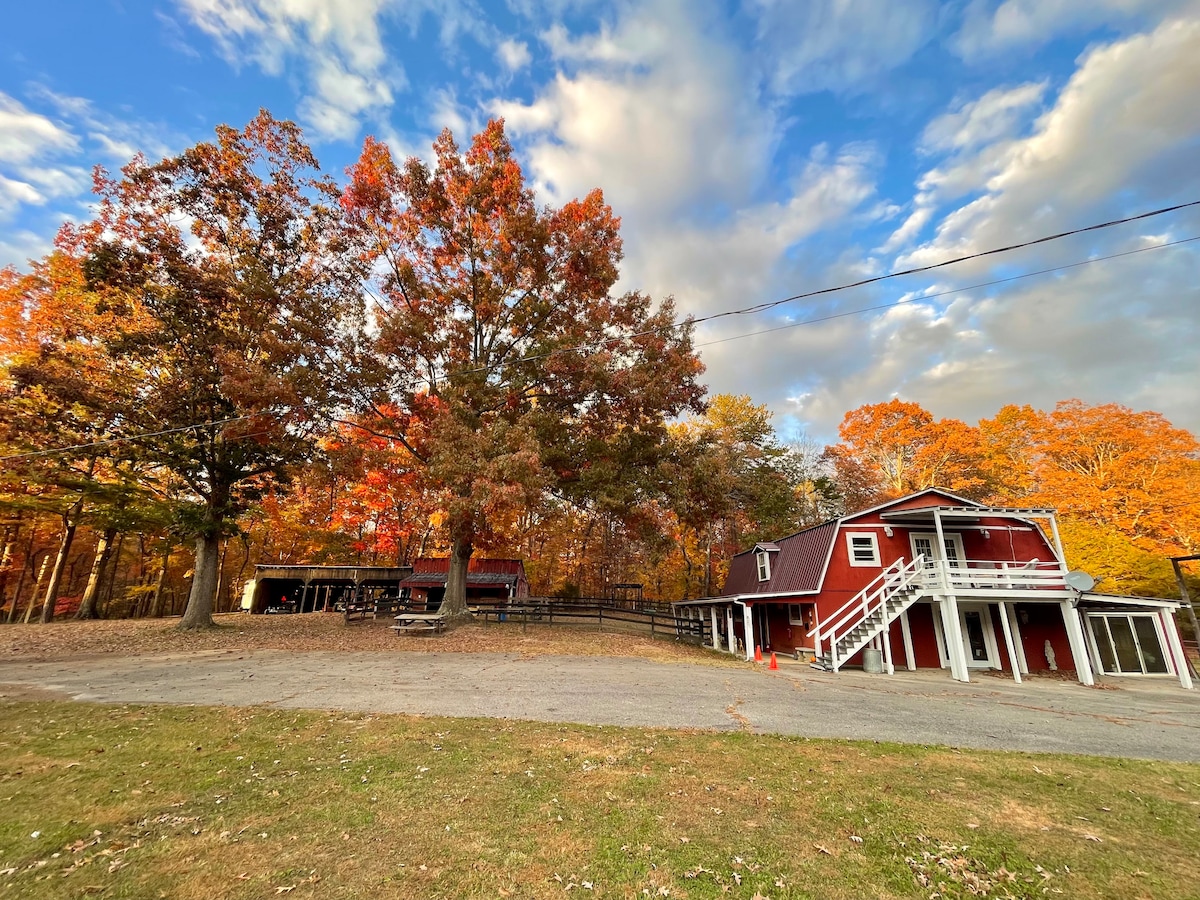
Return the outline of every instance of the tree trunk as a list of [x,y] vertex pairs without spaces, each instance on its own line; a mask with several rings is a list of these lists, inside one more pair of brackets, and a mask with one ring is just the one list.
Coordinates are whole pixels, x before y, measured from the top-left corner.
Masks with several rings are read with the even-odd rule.
[[23,620],[24,624],[29,624],[32,618],[33,613],[37,605],[38,597],[41,595],[46,573],[50,560],[50,556],[47,552],[39,569],[33,592]]
[[151,604],[149,615],[154,618],[162,617],[162,606],[163,590],[168,568],[171,553],[169,549],[162,555],[162,562]]
[[221,541],[219,559],[217,567],[217,576],[216,587],[214,593],[214,611],[218,613],[222,612],[221,606],[223,589],[225,586],[224,574],[226,557],[228,548],[228,539]]
[[[5,531],[5,537],[3,549],[0,553],[0,609],[4,608],[6,591],[9,573],[20,526],[19,521],[8,526]],[[9,610],[9,620],[11,621],[13,610]],[[15,610],[16,598],[14,594],[13,604]]]
[[439,611],[447,616],[450,621],[470,619],[470,614],[467,608],[466,596],[467,578],[469,562],[473,552],[473,545],[468,539],[456,537],[453,541],[450,555],[446,589]]
[[9,608],[6,623],[11,624],[16,621],[22,592],[26,579],[28,566],[22,565],[13,594],[12,604]]
[[214,598],[216,594],[221,541],[219,535],[214,533],[200,535],[196,540],[196,549],[193,579],[185,611],[178,626],[182,630],[209,628],[214,626],[212,615]]
[[93,619],[98,618],[97,606],[104,572],[112,555],[113,541],[116,535],[116,528],[109,528],[101,536],[98,542],[94,561],[76,618],[81,619]]
[[107,588],[105,592],[104,610],[102,615],[103,619],[108,617],[119,569],[125,535],[122,533],[117,536],[116,547],[114,553],[114,568],[111,576],[108,580]]
[[63,517],[63,532],[57,558],[47,587],[40,618],[40,622],[44,624],[51,622],[54,616],[54,610],[62,580],[77,527],[79,513],[82,509],[82,500],[78,500]]

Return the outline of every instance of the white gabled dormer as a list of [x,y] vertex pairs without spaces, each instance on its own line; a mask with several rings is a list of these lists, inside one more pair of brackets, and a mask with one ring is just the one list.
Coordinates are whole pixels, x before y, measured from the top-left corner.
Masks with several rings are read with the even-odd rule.
[[771,577],[771,558],[772,554],[778,553],[780,549],[778,545],[770,542],[761,542],[755,545],[755,556],[759,583],[769,581]]

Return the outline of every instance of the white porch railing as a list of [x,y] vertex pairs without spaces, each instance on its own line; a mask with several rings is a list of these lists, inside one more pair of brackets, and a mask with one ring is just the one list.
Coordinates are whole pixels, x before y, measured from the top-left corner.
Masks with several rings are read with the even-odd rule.
[[977,560],[951,561],[940,559],[925,559],[919,578],[920,587],[930,592],[963,594],[1054,591],[1068,590],[1065,568],[1058,562],[1043,562],[1036,560],[1017,562]]

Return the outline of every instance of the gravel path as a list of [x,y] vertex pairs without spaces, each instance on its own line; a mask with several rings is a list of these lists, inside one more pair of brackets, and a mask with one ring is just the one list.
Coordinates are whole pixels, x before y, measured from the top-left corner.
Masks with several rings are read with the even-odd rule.
[[889,677],[847,673],[832,675],[788,662],[777,672],[620,658],[497,654],[255,651],[184,652],[116,658],[79,658],[46,662],[0,661],[0,698],[63,696],[90,702],[255,705],[624,725],[737,730],[807,736],[883,740],[977,748],[1077,753],[1200,762],[1200,692],[1182,690],[1175,681],[1128,679],[1099,690],[1072,683],[1037,679],[1019,686],[991,675],[962,686],[939,672],[904,673]]

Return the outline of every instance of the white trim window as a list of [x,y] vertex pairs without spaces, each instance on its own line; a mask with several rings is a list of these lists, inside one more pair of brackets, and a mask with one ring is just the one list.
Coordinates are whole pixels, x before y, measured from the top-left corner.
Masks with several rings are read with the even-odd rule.
[[801,604],[788,604],[789,624],[794,625],[804,626],[805,622],[803,616],[803,612]]
[[759,549],[756,553],[756,558],[758,578],[759,583],[769,581],[771,576],[770,551],[763,549]]
[[849,564],[853,567],[877,567],[881,565],[877,534],[873,532],[847,532],[846,537]]

